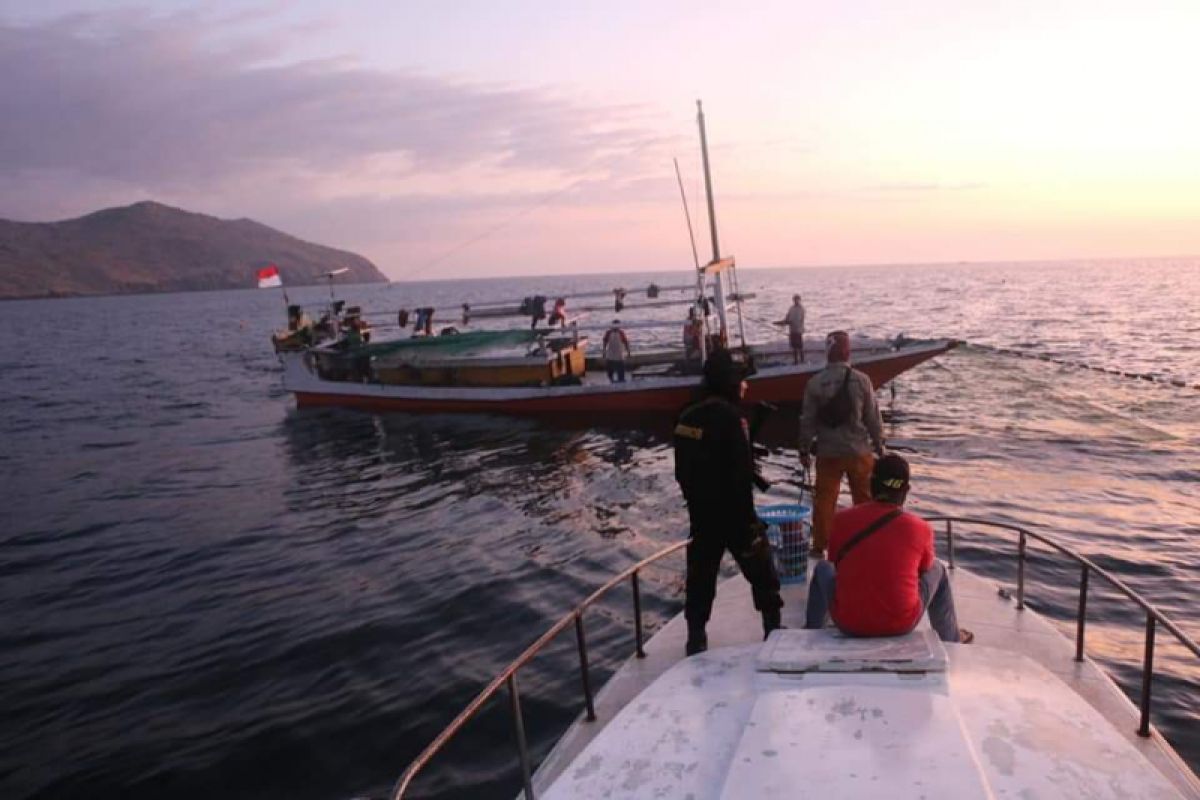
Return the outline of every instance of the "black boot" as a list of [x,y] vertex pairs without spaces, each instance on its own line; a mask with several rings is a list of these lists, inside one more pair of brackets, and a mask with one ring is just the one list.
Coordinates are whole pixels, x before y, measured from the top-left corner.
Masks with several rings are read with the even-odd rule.
[[688,637],[685,646],[685,656],[691,656],[706,651],[708,643],[704,624],[696,624],[689,620],[688,623]]
[[762,611],[762,621],[764,633],[764,640],[769,636],[772,631],[783,627],[781,623],[781,613],[780,609],[774,609],[773,611]]

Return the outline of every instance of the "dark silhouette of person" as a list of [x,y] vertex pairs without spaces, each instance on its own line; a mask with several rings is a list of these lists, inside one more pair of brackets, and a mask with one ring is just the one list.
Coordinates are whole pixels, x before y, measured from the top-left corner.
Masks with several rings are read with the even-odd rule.
[[690,522],[690,543],[687,553],[685,616],[688,624],[687,656],[707,650],[706,626],[710,617],[721,560],[728,549],[751,587],[755,608],[761,613],[764,636],[780,626],[781,606],[780,583],[765,535],[766,527],[754,511],[753,496],[756,475],[748,427],[739,405],[745,390],[744,373],[725,349],[715,349],[704,364],[704,379],[695,399],[679,413],[674,430],[675,475],[687,504]]

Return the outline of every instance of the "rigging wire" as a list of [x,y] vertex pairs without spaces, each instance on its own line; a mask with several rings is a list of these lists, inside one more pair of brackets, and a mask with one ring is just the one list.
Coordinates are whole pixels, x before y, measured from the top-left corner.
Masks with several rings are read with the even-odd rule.
[[683,204],[691,249],[692,251],[695,268],[699,271],[700,267],[692,222],[685,192],[684,191],[681,174],[677,158],[673,158],[674,166]]
[[[696,274],[696,285],[697,299],[694,306],[701,309],[705,294],[705,275],[701,268],[687,199],[677,158],[672,158],[679,187],[688,230],[689,242],[691,247]],[[711,333],[708,315],[701,310],[700,314],[701,334],[699,345],[699,351],[702,362],[707,360],[708,338]]]

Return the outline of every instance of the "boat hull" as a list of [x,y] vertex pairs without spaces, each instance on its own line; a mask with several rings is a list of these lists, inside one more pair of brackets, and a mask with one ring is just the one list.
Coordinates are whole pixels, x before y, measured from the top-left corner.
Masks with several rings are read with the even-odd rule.
[[[393,411],[417,413],[493,413],[528,416],[596,414],[674,413],[691,398],[699,379],[695,377],[645,377],[621,383],[595,383],[573,386],[515,387],[406,386],[321,380],[308,367],[303,354],[281,352],[286,388],[294,393],[299,407],[333,406],[377,412]],[[747,402],[768,402],[780,405],[799,405],[808,380],[823,367],[817,363],[763,368],[748,380]],[[868,355],[856,361],[854,366],[867,374],[877,388],[900,374],[951,349],[956,343],[951,340],[939,340],[927,343],[909,345],[890,352]]]

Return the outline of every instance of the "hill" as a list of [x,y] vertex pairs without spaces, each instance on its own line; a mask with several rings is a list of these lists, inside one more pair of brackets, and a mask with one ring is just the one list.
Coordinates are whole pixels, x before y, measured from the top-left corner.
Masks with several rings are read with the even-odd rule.
[[345,266],[351,272],[339,278],[340,282],[387,282],[387,278],[368,260],[352,253],[306,242],[248,219],[224,220],[147,201],[125,207],[106,209],[76,219],[47,223],[26,223],[0,220],[0,298],[14,298],[248,288],[255,286],[255,270],[271,262],[278,265],[285,285],[318,284],[324,273]]

